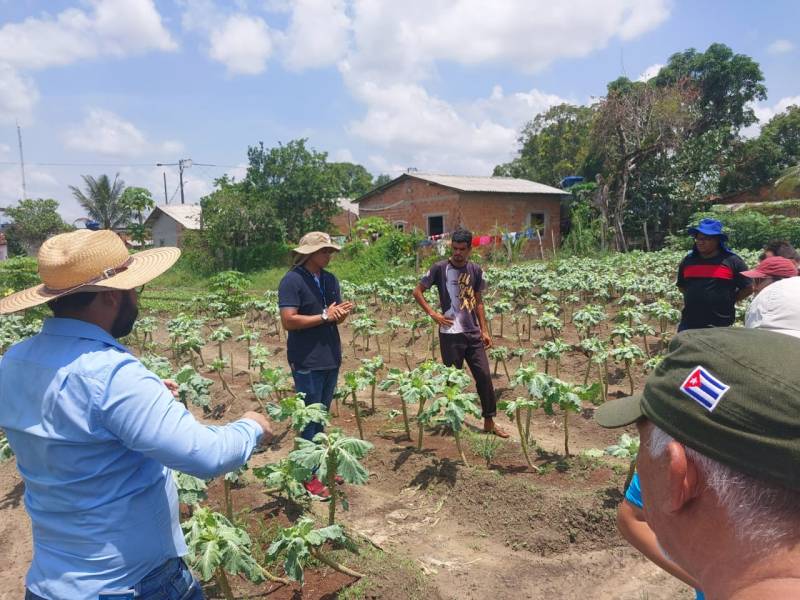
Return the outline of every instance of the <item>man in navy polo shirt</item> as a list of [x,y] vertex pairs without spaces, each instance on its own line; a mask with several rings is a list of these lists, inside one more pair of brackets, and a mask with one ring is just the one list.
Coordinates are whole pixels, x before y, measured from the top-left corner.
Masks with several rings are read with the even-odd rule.
[[[343,322],[353,307],[352,302],[342,302],[338,279],[331,273],[324,270],[330,262],[332,254],[341,248],[332,243],[328,233],[312,232],[303,236],[298,247],[294,249],[295,264],[281,280],[278,291],[281,322],[287,333],[287,358],[291,369],[296,391],[304,393],[306,404],[320,403],[329,409],[335,390],[342,356],[340,338],[337,325]],[[310,493],[325,498],[330,495],[327,489],[315,476],[304,485]],[[305,439],[312,440],[315,435],[323,429],[322,425],[311,423],[300,435]]]
[[684,297],[684,307],[678,331],[711,327],[727,327],[733,325],[735,318],[735,304],[752,293],[752,281],[741,273],[748,269],[743,260],[729,249],[726,244],[728,237],[722,230],[722,224],[716,219],[703,219],[697,226],[688,228],[688,234],[694,237],[695,243],[693,249],[681,262],[678,269],[677,284]]

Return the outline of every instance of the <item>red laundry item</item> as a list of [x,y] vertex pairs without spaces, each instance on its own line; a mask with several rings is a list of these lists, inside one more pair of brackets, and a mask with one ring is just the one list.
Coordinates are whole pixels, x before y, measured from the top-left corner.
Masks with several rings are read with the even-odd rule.
[[473,236],[471,244],[472,247],[478,247],[480,244],[480,237],[478,236]]

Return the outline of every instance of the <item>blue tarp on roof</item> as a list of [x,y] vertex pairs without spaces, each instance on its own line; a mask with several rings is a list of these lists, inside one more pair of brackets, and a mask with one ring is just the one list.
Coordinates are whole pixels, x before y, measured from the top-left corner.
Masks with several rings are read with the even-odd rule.
[[584,182],[584,177],[580,176],[567,176],[561,180],[559,184],[561,188],[565,189],[570,187],[576,184]]

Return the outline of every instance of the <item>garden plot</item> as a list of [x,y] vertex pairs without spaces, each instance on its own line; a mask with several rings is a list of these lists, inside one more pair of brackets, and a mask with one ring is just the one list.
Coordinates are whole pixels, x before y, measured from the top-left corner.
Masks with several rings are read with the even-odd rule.
[[[679,254],[653,253],[486,269],[489,288],[486,300],[495,348],[490,357],[503,410],[497,422],[513,435],[508,441],[481,434],[472,381],[461,372],[439,366],[436,330],[411,301],[414,278],[389,279],[380,284],[356,286],[342,282],[343,296],[356,301],[359,309],[341,328],[345,355],[328,433],[315,444],[298,445],[294,438],[305,423],[328,416],[297,400],[285,362],[285,333],[280,329],[274,292],[254,294],[240,276],[223,273],[210,294],[166,302],[171,290],[148,289],[143,300],[143,317],[127,344],[160,376],[178,378],[182,400],[199,419],[211,424],[234,420],[246,410],[264,410],[277,421],[275,443],[253,457],[244,473],[197,484],[181,483],[184,522],[226,528],[241,536],[246,557],[202,566],[199,554],[192,558],[210,597],[265,598],[415,598],[691,598],[690,591],[635,554],[616,533],[614,515],[636,446],[595,425],[591,417],[596,404],[640,388],[647,372],[658,363],[674,331],[679,300],[672,278]],[[30,550],[30,530],[20,502],[22,486],[10,460],[0,468],[0,506],[6,575],[0,583],[0,597],[20,597]],[[334,505],[310,500],[299,482],[310,468],[324,465],[346,478]],[[30,332],[30,324],[3,320],[0,331],[5,346]],[[287,543],[303,548],[302,557],[286,555]]]

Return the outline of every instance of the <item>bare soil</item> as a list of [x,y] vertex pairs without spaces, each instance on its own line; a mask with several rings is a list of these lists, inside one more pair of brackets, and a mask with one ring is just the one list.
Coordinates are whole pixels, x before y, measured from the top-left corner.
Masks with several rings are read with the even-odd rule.
[[[535,415],[531,431],[537,445],[536,462],[543,473],[531,472],[521,453],[516,429],[503,414],[497,422],[512,435],[487,465],[464,440],[470,467],[462,465],[452,436],[446,431],[426,430],[422,452],[406,439],[401,418],[387,419],[388,410],[401,408],[397,396],[377,391],[375,413],[370,412],[369,390],[359,398],[365,417],[365,438],[376,446],[365,461],[371,476],[364,487],[344,486],[350,500],[350,512],[336,511],[345,527],[359,539],[358,554],[336,549],[337,560],[368,575],[360,581],[322,566],[307,569],[305,585],[252,584],[239,578],[230,578],[237,598],[302,599],[342,598],[429,599],[540,598],[621,600],[693,598],[691,590],[638,555],[616,532],[615,515],[627,469],[624,459],[588,458],[580,453],[591,448],[602,449],[616,441],[620,432],[605,431],[593,423],[591,405],[579,415],[570,415],[570,457],[564,457],[562,416]],[[24,575],[31,557],[30,523],[22,504],[23,484],[12,460],[0,467],[0,556],[4,576],[0,581],[0,600],[23,597]],[[297,508],[266,494],[249,473],[245,484],[232,490],[235,517],[246,526],[261,557],[275,531],[298,516]],[[206,422],[221,424],[259,407],[250,389],[246,350],[242,343],[227,342],[224,354],[233,356],[235,378],[225,373],[237,398],[233,400],[218,384],[213,386],[218,418]],[[410,343],[406,331],[393,342],[391,367],[406,368],[401,351],[406,347],[412,367],[431,355],[429,335]],[[293,436],[283,424],[276,424],[274,443],[251,458],[250,467],[278,460],[291,450]],[[376,354],[374,347],[368,352],[361,341],[353,348],[349,326],[342,330],[345,355],[341,373],[360,367],[359,359]],[[562,360],[560,377],[581,382],[587,359],[574,351]],[[285,364],[284,343],[265,325],[260,342],[275,351],[274,364]],[[342,404],[332,423],[357,436],[352,406]],[[614,371],[608,396],[624,395],[629,387],[623,371]],[[501,400],[524,392],[511,389],[500,365],[495,382]],[[210,484],[210,505],[223,511],[221,484]],[[496,338],[494,344],[519,347],[509,323],[505,323],[506,339]],[[546,336],[536,330],[530,343],[523,331],[522,348],[542,343]],[[313,502],[312,509],[324,523],[328,506]],[[482,436],[480,421],[470,421],[470,436]],[[562,336],[572,344],[578,337],[569,325]],[[212,584],[205,588],[209,598],[221,597]],[[638,369],[633,373],[638,387],[645,377]],[[216,354],[216,346],[203,349],[207,359]],[[155,341],[166,341],[165,328],[160,328]],[[280,565],[267,565],[272,572],[280,573]],[[385,359],[388,340],[384,335],[382,350]],[[518,363],[514,358],[508,366],[512,374]],[[192,407],[193,413],[202,420],[202,411]]]

